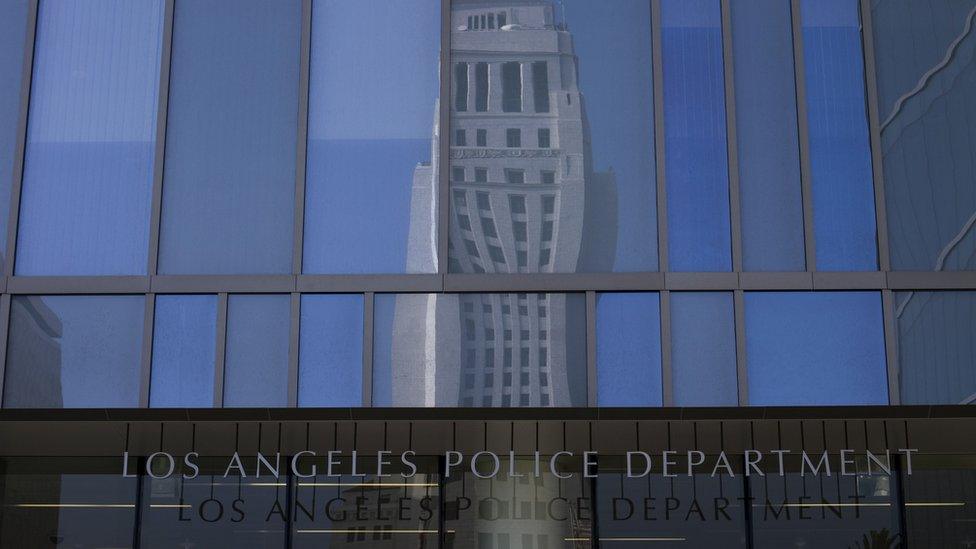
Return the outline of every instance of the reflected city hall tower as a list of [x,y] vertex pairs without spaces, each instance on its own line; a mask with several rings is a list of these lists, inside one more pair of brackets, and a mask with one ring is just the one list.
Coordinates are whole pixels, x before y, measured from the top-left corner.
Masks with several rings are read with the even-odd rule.
[[[450,273],[551,273],[611,271],[616,251],[616,192],[614,174],[594,172],[584,98],[578,86],[578,62],[569,30],[557,20],[556,6],[541,0],[459,1],[452,2],[451,136],[434,135],[432,164],[418,166],[414,173],[408,263],[437,262],[429,256],[436,226],[439,139],[450,139],[450,205],[448,269]],[[392,404],[399,406],[507,407],[512,406],[586,406],[585,302],[582,295],[521,293],[515,294],[403,295],[397,297],[392,348]],[[560,486],[553,477],[526,484],[503,474],[491,481],[469,484],[463,492],[476,504],[447,518],[455,546],[565,547],[565,540],[589,536],[589,517],[556,522],[547,518],[536,503],[559,497]],[[446,495],[461,491],[461,480],[450,479]]]
[[[556,19],[556,6],[541,0],[463,1],[452,2],[451,71],[451,136],[440,136],[435,128],[432,165],[419,165],[414,172],[408,264],[437,261],[429,256],[436,230],[437,178],[442,162],[438,155],[438,140],[450,138],[450,209],[448,273],[557,273],[612,270],[616,249],[616,194],[614,174],[594,172],[584,98],[578,86],[578,63],[570,31]],[[584,337],[585,303],[582,295],[518,294],[405,295],[397,298],[392,355],[392,403],[406,406],[586,406],[585,343]]]

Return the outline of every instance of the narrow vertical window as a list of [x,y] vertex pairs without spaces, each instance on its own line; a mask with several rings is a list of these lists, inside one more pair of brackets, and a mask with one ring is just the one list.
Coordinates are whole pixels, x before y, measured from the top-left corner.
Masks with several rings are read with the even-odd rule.
[[521,147],[521,133],[520,129],[516,128],[510,128],[506,130],[506,146],[510,148],[516,148]]
[[855,0],[802,0],[802,16],[807,112],[813,193],[814,223],[817,270],[877,270],[875,208],[864,82],[864,73],[858,4]]
[[459,129],[455,131],[455,146],[463,147],[467,145],[466,138],[466,131],[463,129]]
[[476,132],[476,145],[480,147],[487,147],[487,130],[483,129],[477,129]]
[[790,3],[777,0],[755,0],[731,3],[732,38],[735,63],[735,95],[741,214],[743,269],[753,271],[802,271],[805,267],[804,236],[791,13]]
[[725,98],[720,4],[718,0],[664,0],[661,5],[664,90],[667,203],[670,269],[678,271],[731,271],[731,231],[730,226]]
[[506,18],[507,14],[504,12],[499,12],[498,15],[498,25],[499,29],[500,29],[506,25]]
[[468,79],[468,63],[457,63],[455,66],[455,110],[461,112],[467,111]]
[[534,97],[534,106],[535,112],[550,112],[549,94],[550,94],[547,62],[543,61],[532,62],[533,95]]
[[475,110],[478,112],[486,112],[488,108],[489,79],[488,72],[488,63],[480,62],[475,65]]
[[150,407],[213,407],[214,401],[215,363],[217,312],[217,295],[161,295],[156,297],[153,342],[150,399]]
[[[17,246],[16,275],[134,275],[146,273],[155,146],[159,65],[164,2],[157,0],[121,1],[102,2],[40,2],[37,20]],[[20,67],[3,77],[5,82],[19,80]],[[2,171],[0,178],[11,177],[8,171]],[[19,86],[15,95],[19,107]]]
[[177,2],[175,8],[159,253],[159,272],[166,274],[247,274],[292,272],[300,45],[302,8],[300,1],[212,0]]
[[487,21],[488,25],[487,26],[488,29],[494,29],[495,27],[495,17],[494,13],[489,13],[487,17]]
[[502,75],[502,108],[504,112],[522,112],[522,92],[521,65],[517,62],[506,62],[501,65]]
[[[22,83],[23,59],[29,2],[25,0],[14,0],[0,3],[0,74],[10,75],[0,81],[0,227],[6,228],[8,223],[9,201],[11,190],[14,159],[18,130],[18,121],[20,109],[20,92]],[[0,264],[6,260],[6,238],[0,238]]]
[[538,131],[538,148],[550,148],[550,130],[547,128],[540,128]]

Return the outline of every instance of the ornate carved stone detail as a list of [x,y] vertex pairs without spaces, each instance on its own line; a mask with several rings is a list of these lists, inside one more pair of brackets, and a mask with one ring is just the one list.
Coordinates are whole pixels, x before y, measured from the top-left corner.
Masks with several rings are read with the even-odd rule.
[[452,148],[449,156],[453,159],[480,158],[528,158],[557,157],[561,155],[560,149],[531,149],[513,148],[509,149],[485,148]]

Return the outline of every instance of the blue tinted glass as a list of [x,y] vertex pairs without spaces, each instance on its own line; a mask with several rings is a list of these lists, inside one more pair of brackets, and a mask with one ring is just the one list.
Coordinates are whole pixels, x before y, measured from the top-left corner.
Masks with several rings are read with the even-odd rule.
[[901,404],[973,404],[976,400],[976,292],[949,291],[917,292],[896,293],[896,314],[898,330],[898,356],[900,365]]
[[[359,0],[315,0],[312,11],[307,168],[303,271],[310,273],[377,273],[432,272],[436,270],[436,211],[434,207],[438,179],[431,165],[432,131],[438,91],[438,55],[440,30],[440,2],[428,0],[401,3],[363,2]],[[411,29],[407,32],[390,32],[390,29]]]
[[145,274],[147,266],[148,236],[154,154],[163,0],[98,0],[87,2],[61,2],[45,0],[39,6],[24,176],[19,222],[16,273],[27,275],[98,275]]
[[547,407],[587,405],[586,374],[585,298],[583,294],[388,294],[376,296],[374,307],[373,406]]
[[660,314],[659,294],[655,293],[600,293],[597,298],[597,402],[599,406],[661,406],[663,401],[662,380]]
[[888,403],[887,378],[881,300],[878,292],[747,292],[745,302],[749,405],[882,405]]
[[174,26],[160,244],[159,272],[178,274],[261,273],[291,273],[292,252],[301,21],[300,0],[196,0],[176,3]]
[[736,406],[738,401],[733,298],[730,292],[671,292],[671,344],[674,405],[679,406]]
[[817,270],[873,270],[877,269],[875,216],[871,158],[864,86],[864,74],[857,0],[802,0],[802,14],[807,110],[812,178]]
[[301,304],[300,357],[298,399],[298,405],[308,407],[349,407],[362,405],[363,393],[362,381],[363,329],[363,296],[359,294],[303,295]]
[[156,297],[150,394],[150,407],[210,407],[214,404],[216,313],[217,298],[213,295],[161,295]]
[[734,59],[736,116],[740,190],[743,269],[757,271],[803,271],[805,267],[803,220],[793,56],[792,26],[790,3],[782,0],[749,0],[730,3]]
[[[0,74],[6,75],[0,82],[0,230],[6,230],[9,213],[9,201],[12,183],[14,158],[17,136],[20,107],[24,48],[27,26],[28,0],[10,0],[0,4]],[[0,266],[6,259],[6,238],[0,238]]]
[[882,151],[884,162],[886,213],[892,269],[915,271],[948,270],[976,270],[976,149],[973,131],[976,126],[976,113],[972,98],[976,96],[976,32],[972,31],[976,18],[976,0],[946,0],[923,2],[899,0],[871,3],[874,36]]
[[11,305],[3,405],[9,407],[65,408],[88,407],[138,407],[140,394],[141,362],[145,298],[140,296],[13,296]]
[[[650,6],[645,0],[618,0],[612,3],[581,0],[557,2],[525,2],[516,7],[506,1],[453,3],[451,16],[452,132],[450,167],[452,188],[449,272],[494,273],[647,271],[658,269]],[[508,22],[499,27],[491,23],[496,15]],[[489,7],[487,26],[481,23]],[[430,222],[420,225],[429,231]]]
[[[593,160],[593,185],[585,196],[586,221],[584,226],[581,259],[575,270],[583,272],[615,271],[653,271],[658,269],[657,243],[656,168],[654,150],[653,85],[651,55],[650,4],[643,0],[618,0],[610,4],[585,0],[565,0],[557,5],[557,16],[565,17],[578,61],[578,87],[583,96]],[[554,105],[561,110],[572,106],[556,101]]]
[[226,346],[225,352],[223,405],[227,407],[242,406],[286,406],[288,402],[288,360],[291,299],[289,295],[230,295],[228,299]]
[[722,38],[719,0],[663,0],[661,4],[665,122],[666,180],[668,192],[668,229],[670,269],[678,271],[731,271],[731,243],[728,192],[728,167]]

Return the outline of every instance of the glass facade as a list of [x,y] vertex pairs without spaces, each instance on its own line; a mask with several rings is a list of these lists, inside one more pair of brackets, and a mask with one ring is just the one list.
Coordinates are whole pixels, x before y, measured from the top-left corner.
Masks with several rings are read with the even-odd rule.
[[[976,400],[976,186],[974,182],[976,0],[615,0],[421,0],[410,2],[339,0],[6,0],[0,10],[0,257],[0,547],[211,545],[235,539],[240,546],[301,546],[545,548],[660,542],[692,547],[949,546],[972,538],[973,411]],[[929,454],[888,456],[881,472],[867,451],[897,452],[929,443]],[[749,451],[762,451],[779,474],[749,474]],[[823,459],[835,474],[811,473],[799,450]],[[651,474],[628,474],[642,451],[654,458]],[[454,468],[450,447],[481,455]],[[390,458],[392,477],[366,472]],[[119,476],[117,454],[130,453]]]

